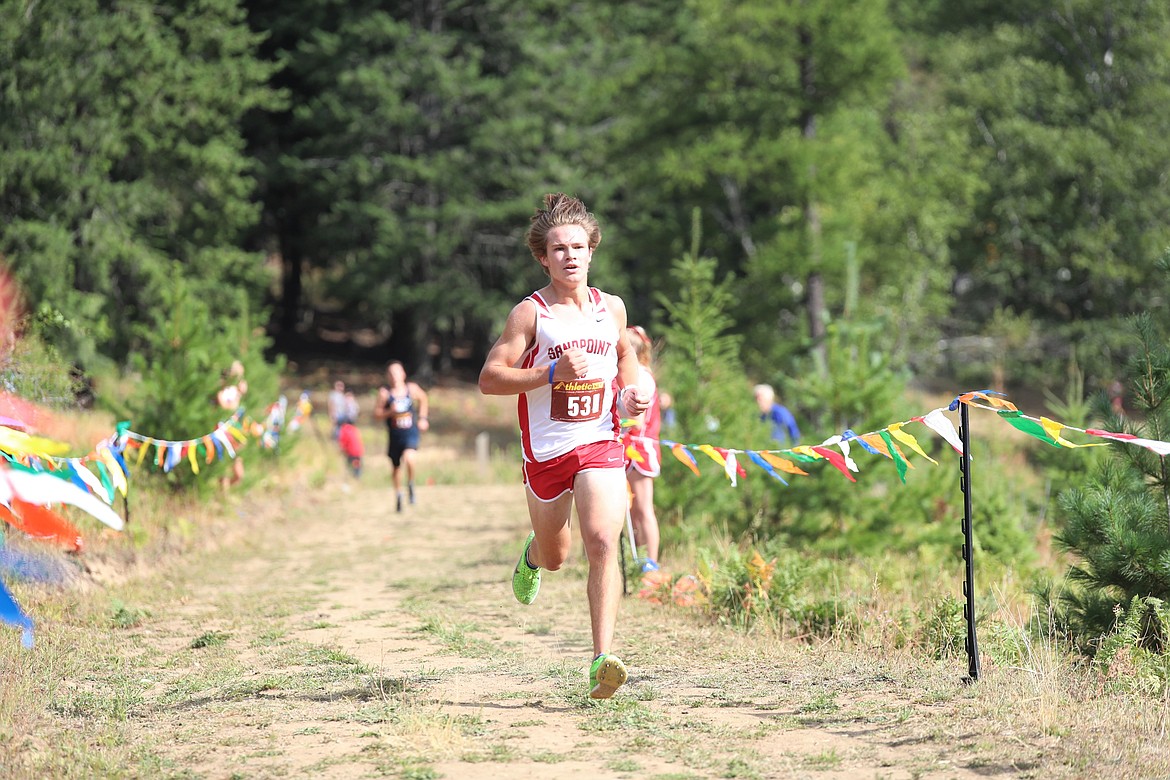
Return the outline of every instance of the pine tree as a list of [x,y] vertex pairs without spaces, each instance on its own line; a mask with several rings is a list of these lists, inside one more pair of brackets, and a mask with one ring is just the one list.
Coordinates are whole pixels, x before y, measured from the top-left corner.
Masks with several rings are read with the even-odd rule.
[[[1112,457],[1102,463],[1093,479],[1082,488],[1069,490],[1061,495],[1060,506],[1066,518],[1066,528],[1057,538],[1062,546],[1081,560],[1068,571],[1073,585],[1063,598],[1070,626],[1081,639],[1089,642],[1109,631],[1135,597],[1170,598],[1170,470],[1164,458],[1143,447],[1120,443],[1113,445]],[[1133,319],[1138,348],[1125,373],[1133,409],[1130,417],[1122,418],[1100,409],[1107,428],[1165,442],[1170,436],[1170,349],[1165,346],[1165,335],[1152,316],[1142,314]],[[1165,639],[1155,622],[1148,622],[1142,643],[1160,648]]]
[[[718,447],[766,446],[767,428],[758,422],[750,388],[740,361],[740,337],[730,334],[733,278],[717,280],[716,262],[699,256],[698,214],[694,216],[691,251],[673,262],[671,272],[677,297],[658,296],[670,319],[663,331],[665,345],[659,387],[673,396],[677,427],[663,432],[665,437],[687,444],[711,444]],[[755,502],[769,500],[764,476],[758,470],[747,479],[738,480],[738,489],[729,489],[723,470],[701,453],[693,452],[702,476],[697,478],[664,451],[665,465],[657,493],[661,507],[682,516],[702,514],[722,521],[735,533],[745,530],[763,513]],[[744,470],[756,470],[745,458]]]
[[19,283],[29,311],[44,321],[68,321],[67,328],[44,331],[67,360],[90,368],[104,356],[120,362],[140,346],[134,334],[173,277],[184,276],[216,317],[231,317],[233,300],[224,290],[245,290],[253,303],[260,303],[267,283],[262,256],[239,250],[241,235],[260,214],[251,197],[253,182],[237,124],[247,110],[272,104],[276,94],[263,85],[271,69],[252,55],[260,36],[248,31],[236,0],[210,0],[201,3],[139,2],[100,3],[95,0],[71,0],[51,3],[0,2],[0,168],[0,255]]
[[662,295],[659,300],[671,319],[664,332],[668,347],[667,380],[678,401],[675,408],[681,430],[689,435],[698,436],[718,430],[733,387],[740,398],[750,401],[751,396],[740,362],[740,337],[728,333],[734,321],[729,313],[733,300],[730,279],[716,281],[715,260],[698,257],[697,224],[693,249],[673,263],[671,274],[679,291],[677,299],[671,300]]
[[[238,359],[244,367],[248,390],[241,403],[245,419],[263,420],[267,406],[278,399],[279,374],[285,366],[282,359],[269,364],[263,354],[271,343],[247,308],[245,293],[237,292],[233,297],[239,313],[234,321],[215,316],[194,285],[177,275],[165,289],[162,304],[151,312],[151,321],[140,326],[138,336],[144,348],[132,357],[132,365],[139,378],[124,406],[109,402],[119,416],[131,420],[131,429],[145,435],[169,441],[188,441],[209,434],[228,414],[215,403],[224,372]],[[215,476],[223,472],[223,457],[208,465],[204,445],[199,445],[196,455],[201,467],[197,475],[186,461],[165,473],[155,466],[141,465],[141,473],[162,476],[177,490],[215,485]],[[146,457],[157,455],[151,449]]]

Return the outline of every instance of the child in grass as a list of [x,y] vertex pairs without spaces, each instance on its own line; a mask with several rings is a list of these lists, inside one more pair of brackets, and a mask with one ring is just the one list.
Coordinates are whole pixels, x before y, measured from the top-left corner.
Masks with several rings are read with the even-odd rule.
[[339,445],[354,478],[360,477],[364,447],[360,432],[355,423],[350,418],[343,418],[339,427],[338,436]]

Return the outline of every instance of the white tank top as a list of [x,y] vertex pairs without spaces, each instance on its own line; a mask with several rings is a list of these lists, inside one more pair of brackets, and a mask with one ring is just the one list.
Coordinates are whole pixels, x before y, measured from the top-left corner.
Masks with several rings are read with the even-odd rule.
[[527,298],[536,304],[536,334],[534,344],[522,357],[521,367],[547,367],[567,349],[575,347],[584,350],[588,358],[589,368],[586,378],[547,384],[518,395],[518,412],[524,459],[529,462],[543,462],[562,455],[583,444],[619,440],[620,420],[616,405],[617,353],[618,330],[601,292],[594,288],[589,288],[593,316],[586,312],[586,322],[564,323],[552,314],[549,304],[537,291]]

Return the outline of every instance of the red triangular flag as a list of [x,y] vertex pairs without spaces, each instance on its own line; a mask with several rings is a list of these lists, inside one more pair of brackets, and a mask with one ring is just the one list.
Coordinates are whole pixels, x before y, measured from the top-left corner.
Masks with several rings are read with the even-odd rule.
[[82,548],[82,538],[79,531],[64,519],[48,508],[13,498],[11,502],[11,508],[0,505],[0,516],[15,528],[32,537],[55,542],[74,552],[80,552]]

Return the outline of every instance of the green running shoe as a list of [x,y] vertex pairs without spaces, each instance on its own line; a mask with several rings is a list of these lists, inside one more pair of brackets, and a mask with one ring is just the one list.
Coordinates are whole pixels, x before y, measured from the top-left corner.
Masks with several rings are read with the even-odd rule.
[[527,554],[535,535],[533,531],[527,538],[520,557],[514,570],[512,581],[513,592],[517,600],[522,604],[529,605],[533,603],[539,591],[541,577],[540,568],[533,568],[528,564]]
[[589,697],[595,699],[607,699],[613,696],[617,689],[627,681],[628,675],[626,668],[622,661],[615,655],[602,653],[594,660],[590,668],[589,680],[590,688]]

